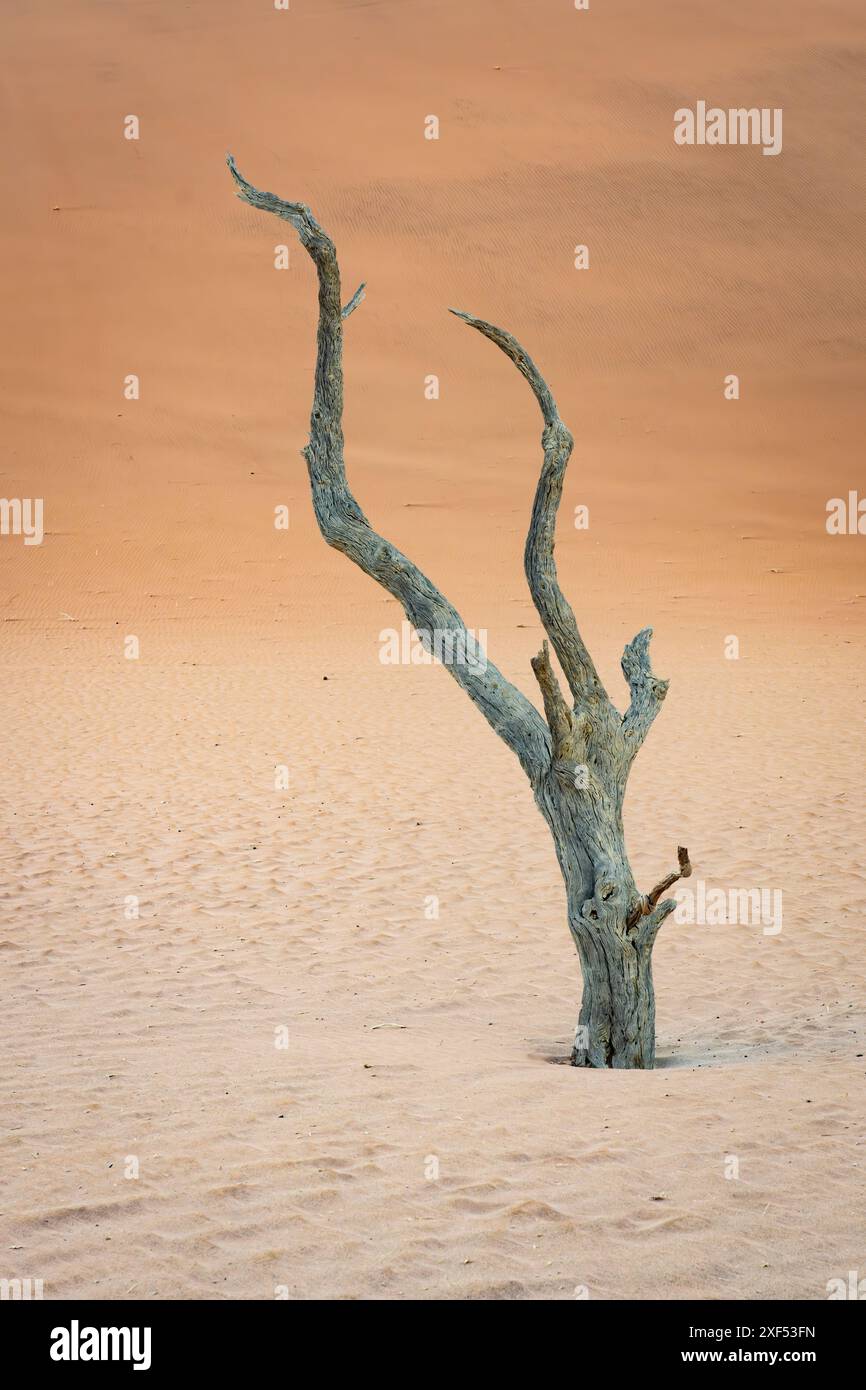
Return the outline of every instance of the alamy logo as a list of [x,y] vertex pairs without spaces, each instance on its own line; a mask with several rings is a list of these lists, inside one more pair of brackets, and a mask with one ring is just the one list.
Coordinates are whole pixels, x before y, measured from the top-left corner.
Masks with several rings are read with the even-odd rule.
[[679,924],[700,925],[727,925],[731,924],[761,926],[764,935],[772,936],[781,932],[783,923],[782,890],[765,888],[730,888],[727,892],[720,888],[708,888],[704,880],[697,879],[694,887],[680,887],[676,893],[677,906],[673,920]]
[[715,107],[708,107],[705,101],[699,100],[694,111],[689,108],[679,108],[674,114],[674,140],[679,145],[762,145],[762,155],[777,156],[782,150],[783,108],[731,108],[727,110]]
[[858,1270],[849,1270],[847,1282],[839,1277],[828,1280],[826,1286],[829,1301],[848,1300],[861,1301],[866,1300],[866,1278],[860,1278]]
[[826,528],[829,535],[866,535],[866,498],[861,499],[856,490],[849,490],[847,500],[840,498],[829,499],[826,505],[827,515]]
[[0,1280],[0,1301],[27,1301],[43,1299],[43,1279],[32,1279],[28,1277],[23,1279],[16,1278],[10,1279],[4,1278]]
[[151,1365],[151,1327],[106,1327],[80,1326],[78,1319],[73,1319],[69,1327],[57,1326],[51,1332],[50,1358],[57,1361],[132,1361],[134,1370],[148,1370]]
[[24,536],[24,545],[40,545],[44,538],[43,515],[44,504],[42,498],[30,499],[8,498],[0,498],[0,535],[5,536],[9,535]]
[[435,660],[446,666],[466,666],[472,675],[486,671],[487,662],[486,653],[487,629],[479,629],[477,636],[471,629],[415,629],[410,623],[403,621],[399,634],[396,629],[383,629],[379,635],[379,660],[382,665],[409,665],[432,664]]

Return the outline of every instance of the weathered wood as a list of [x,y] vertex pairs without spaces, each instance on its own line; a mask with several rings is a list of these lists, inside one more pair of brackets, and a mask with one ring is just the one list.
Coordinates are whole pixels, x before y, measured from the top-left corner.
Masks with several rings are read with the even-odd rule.
[[549,387],[533,361],[511,334],[471,315],[452,308],[454,314],[496,344],[515,365],[528,382],[539,405],[544,423],[542,438],[543,462],[535,497],[524,555],[525,574],[534,603],[556,653],[575,699],[608,700],[591,657],[580,635],[574,613],[560,588],[554,558],[555,525],[567,466],[573,447],[573,437],[561,419]]
[[[660,894],[691,869],[686,850],[679,850],[679,872],[667,876],[645,897],[636,888],[625,849],[622,813],[628,772],[667,691],[667,683],[653,676],[649,656],[650,629],[643,629],[626,648],[621,663],[632,694],[629,709],[621,716],[607,695],[558,580],[554,558],[555,525],[573,438],[559,416],[551,390],[533,361],[510,333],[460,311],[451,311],[503,350],[529,383],[543,416],[542,463],[525,549],[525,572],[535,606],[567,680],[574,704],[567,704],[551,664],[547,641],[532,664],[544,704],[545,720],[530,701],[490,663],[455,662],[446,667],[520,761],[551,832],[566,888],[568,922],[581,964],[584,992],[571,1060],[575,1065],[597,1067],[653,1067],[655,1052],[655,1016],[651,955],[658,929],[677,904]],[[399,601],[418,632],[446,632],[468,645],[471,641],[461,618],[437,587],[401,552],[372,528],[349,488],[345,473],[342,425],[343,391],[342,324],[363,299],[363,284],[343,308],[336,247],[304,204],[287,202],[246,182],[229,155],[227,161],[242,200],[291,222],[316,266],[319,284],[317,356],[309,441],[305,449],[315,514],[324,540],[344,553]]]

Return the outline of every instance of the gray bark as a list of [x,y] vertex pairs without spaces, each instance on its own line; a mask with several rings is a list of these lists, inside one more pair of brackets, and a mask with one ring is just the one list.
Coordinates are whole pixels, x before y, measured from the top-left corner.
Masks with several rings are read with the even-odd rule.
[[[642,630],[625,649],[621,665],[632,696],[623,716],[609,698],[579,632],[573,610],[560,590],[554,558],[556,519],[573,440],[537,367],[512,335],[472,315],[451,311],[497,345],[527,380],[541,409],[543,460],[525,548],[525,573],[533,601],[567,682],[572,700],[566,701],[551,664],[547,640],[531,664],[542,695],[545,716],[488,661],[457,660],[445,666],[521,763],[552,835],[566,890],[569,925],[582,967],[583,996],[571,1059],[574,1065],[597,1067],[653,1067],[655,1054],[655,1013],[651,957],[658,929],[677,904],[660,896],[673,882],[691,872],[687,851],[679,849],[679,867],[644,897],[635,886],[624,844],[623,805],[629,769],[667,692],[667,683],[653,676],[649,655],[650,628]],[[472,647],[461,617],[434,584],[390,542],[374,531],[348,487],[343,454],[343,322],[363,299],[363,284],[343,307],[336,249],[307,207],[256,189],[240,175],[230,155],[228,164],[242,200],[292,223],[316,267],[319,285],[317,356],[309,442],[305,449],[314,509],[322,536],[395,597],[426,645],[434,632],[449,634],[458,651]]]

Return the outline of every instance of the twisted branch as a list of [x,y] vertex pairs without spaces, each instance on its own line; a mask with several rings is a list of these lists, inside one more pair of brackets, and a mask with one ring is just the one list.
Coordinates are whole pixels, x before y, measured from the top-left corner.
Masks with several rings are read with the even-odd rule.
[[688,849],[684,847],[678,847],[677,853],[679,869],[670,873],[655,886],[647,896],[647,900],[652,908],[656,905],[664,892],[680,879],[689,877],[692,873],[692,868],[689,858]]
[[[309,442],[303,451],[308,467],[315,513],[324,540],[347,556],[400,602],[408,619],[419,632],[449,634],[457,651],[476,653],[475,645],[458,613],[439,590],[404,554],[372,528],[349,488],[345,472],[342,424],[343,402],[342,323],[362,300],[363,284],[343,309],[336,247],[305,204],[286,201],[269,192],[260,191],[242,177],[230,155],[226,159],[241,200],[292,223],[316,267],[319,285],[319,312],[315,378]],[[531,702],[488,661],[481,662],[461,659],[448,665],[450,673],[517,757],[533,783],[551,766],[551,739],[546,724]]]
[[649,644],[653,632],[652,628],[645,628],[626,646],[621,660],[622,670],[631,690],[631,702],[622,720],[622,731],[630,761],[636,755],[659,711],[668,689],[669,682],[653,675],[649,653]]
[[676,900],[670,899],[660,902],[661,895],[680,879],[689,877],[693,872],[687,848],[679,846],[677,852],[679,869],[668,874],[637,904],[627,921],[627,929],[631,929],[640,922],[637,939],[639,945],[652,943],[659,928],[665,919],[677,906]]
[[541,690],[546,719],[553,739],[553,760],[560,760],[570,757],[572,750],[572,738],[574,731],[574,714],[564,698],[550,662],[548,645],[546,640],[539,654],[530,661],[531,666]]
[[496,344],[515,365],[528,382],[539,405],[544,423],[542,436],[543,462],[535,497],[524,557],[525,574],[536,609],[553,646],[576,703],[609,702],[593,661],[581,637],[574,613],[559,585],[554,556],[556,520],[567,466],[573,447],[573,437],[560,418],[551,390],[535,364],[517,340],[508,332],[466,313],[451,308],[454,314]]

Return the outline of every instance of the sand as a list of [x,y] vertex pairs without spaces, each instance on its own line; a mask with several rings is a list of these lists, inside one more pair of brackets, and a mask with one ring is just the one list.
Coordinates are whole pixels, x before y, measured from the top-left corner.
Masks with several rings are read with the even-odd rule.
[[[173,4],[70,1],[60,9],[18,4],[4,22],[11,62],[1,98],[9,158],[1,207],[5,497],[44,497],[44,544],[0,536],[2,803],[0,950],[3,980],[0,1277],[42,1278],[46,1298],[826,1298],[828,1280],[865,1273],[863,1112],[866,1042],[863,659],[866,538],[827,535],[826,502],[862,485],[863,191],[854,107],[864,43],[856,4],[761,3],[733,17],[710,5],[436,3]],[[442,586],[503,671],[532,698],[540,627],[522,578],[521,552],[539,461],[539,420],[527,387],[499,353],[444,312],[450,303],[508,326],[539,362],[576,437],[556,548],[561,577],[614,699],[622,644],[648,622],[670,694],[633,772],[625,816],[637,882],[654,884],[684,844],[707,887],[782,890],[783,925],[666,923],[655,949],[659,1066],[653,1073],[588,1073],[565,1067],[581,989],[553,847],[518,765],[441,668],[382,664],[379,633],[401,625],[398,607],[318,537],[299,451],[306,439],[316,326],[313,269],[286,229],[236,201],[222,160],[228,148],[255,184],[309,202],[336,239],[348,293],[365,278],[369,296],[347,325],[347,463],[369,517]],[[675,147],[672,111],[698,100],[785,108],[784,150]],[[740,375],[740,400],[724,400],[726,374]],[[591,269],[574,270],[574,245],[586,243]],[[140,117],[140,140],[122,138],[128,113]],[[440,116],[440,140],[422,138],[429,113]],[[278,243],[290,245],[288,271],[273,268]],[[589,506],[589,530],[570,524],[577,505]]]

